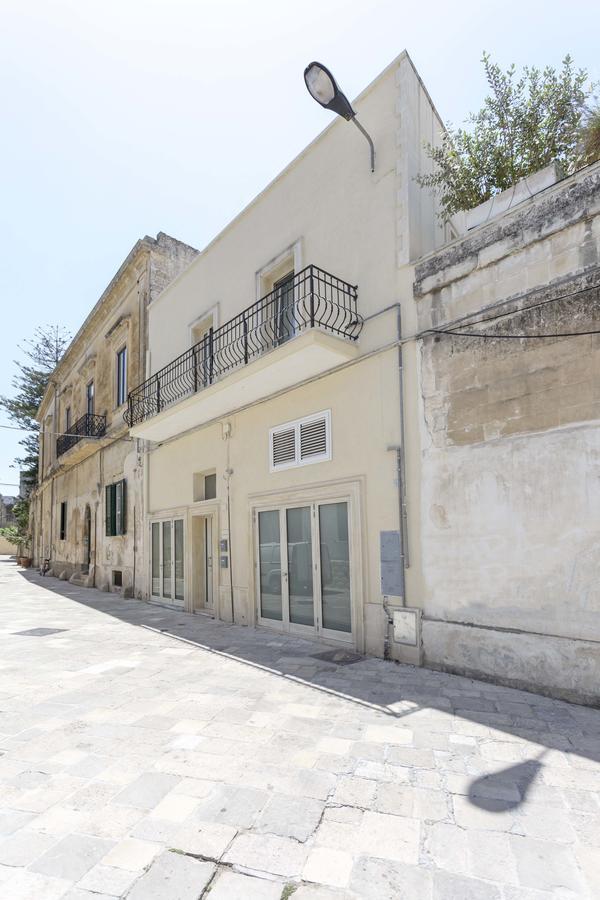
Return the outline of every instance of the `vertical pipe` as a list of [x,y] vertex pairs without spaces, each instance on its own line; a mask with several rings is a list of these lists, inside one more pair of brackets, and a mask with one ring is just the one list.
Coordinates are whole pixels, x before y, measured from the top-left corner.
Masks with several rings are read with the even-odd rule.
[[[397,460],[399,503],[399,523],[401,543],[402,560],[404,572],[410,566],[407,521],[405,479],[405,423],[404,400],[403,360],[401,307],[398,303],[397,314],[398,360],[399,408],[400,442],[400,446],[397,451]],[[403,604],[406,605],[406,578],[404,578],[404,589]]]

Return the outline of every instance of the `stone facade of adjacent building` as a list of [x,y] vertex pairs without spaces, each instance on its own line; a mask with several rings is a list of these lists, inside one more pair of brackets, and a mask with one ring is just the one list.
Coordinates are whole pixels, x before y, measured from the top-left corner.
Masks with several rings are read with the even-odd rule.
[[145,591],[144,542],[142,532],[144,497],[143,453],[137,442],[130,437],[123,418],[128,388],[144,377],[146,367],[148,306],[157,299],[166,284],[180,273],[196,255],[197,250],[160,232],[156,238],[145,237],[137,242],[72,341],[52,377],[38,413],[41,428],[40,439],[39,484],[31,496],[30,526],[34,564],[38,565],[48,558],[54,575],[107,590],[122,590],[130,595],[143,596]]
[[[409,429],[414,476],[409,499],[411,538],[414,549],[409,602],[422,608],[422,661],[431,666],[590,702],[600,699],[600,428],[600,167],[598,163],[552,186],[416,263],[413,313],[416,330],[460,331],[462,336],[434,332],[421,337],[414,363],[418,392]],[[535,335],[575,335],[546,338]]]

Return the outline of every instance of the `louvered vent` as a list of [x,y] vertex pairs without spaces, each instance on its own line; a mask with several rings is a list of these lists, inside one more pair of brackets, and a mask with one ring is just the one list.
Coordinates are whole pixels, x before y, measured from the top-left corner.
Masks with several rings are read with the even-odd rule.
[[303,461],[318,456],[323,456],[327,454],[327,423],[325,418],[322,418],[300,424],[300,459]]
[[283,430],[272,432],[272,467],[274,468],[295,462],[296,456],[296,429],[294,427]]
[[270,467],[271,471],[325,461],[331,459],[331,412],[327,410],[301,419],[283,424],[271,430],[270,435]]

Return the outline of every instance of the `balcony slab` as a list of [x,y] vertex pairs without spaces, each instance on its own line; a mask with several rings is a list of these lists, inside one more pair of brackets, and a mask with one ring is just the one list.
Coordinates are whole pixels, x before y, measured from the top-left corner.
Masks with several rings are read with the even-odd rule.
[[132,436],[160,443],[200,425],[227,415],[254,402],[261,400],[322,374],[356,357],[359,351],[356,342],[313,328],[293,338],[284,344],[266,353],[247,365],[241,366],[217,382],[170,405],[155,416],[135,425],[130,432]]

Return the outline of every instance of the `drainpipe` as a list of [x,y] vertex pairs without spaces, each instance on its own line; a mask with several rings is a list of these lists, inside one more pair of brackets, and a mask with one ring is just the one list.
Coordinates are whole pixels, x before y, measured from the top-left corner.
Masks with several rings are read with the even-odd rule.
[[397,314],[398,360],[399,406],[400,440],[400,445],[397,449],[398,496],[399,508],[399,525],[404,588],[403,599],[403,605],[406,606],[406,569],[410,567],[406,497],[405,446],[405,423],[403,365],[402,322],[400,305],[398,305]]
[[230,421],[223,424],[223,437],[226,442],[226,467],[224,477],[226,482],[227,498],[228,545],[229,579],[230,583],[231,605],[231,622],[235,625],[234,604],[233,575],[232,568],[232,551],[231,528],[231,510],[230,483],[233,472],[230,463],[230,455],[231,425]]
[[[394,450],[396,454],[396,476],[398,491],[398,525],[400,545],[400,557],[402,569],[403,580],[402,606],[406,606],[406,571],[410,565],[408,543],[408,529],[406,505],[405,476],[405,426],[402,333],[401,307],[399,302],[397,308],[398,369],[399,409],[400,444],[396,446],[390,446],[387,450]],[[387,626],[384,641],[384,658],[389,660],[390,656],[391,631],[393,627],[393,613],[389,605],[387,597],[383,596],[383,606],[387,619]]]

